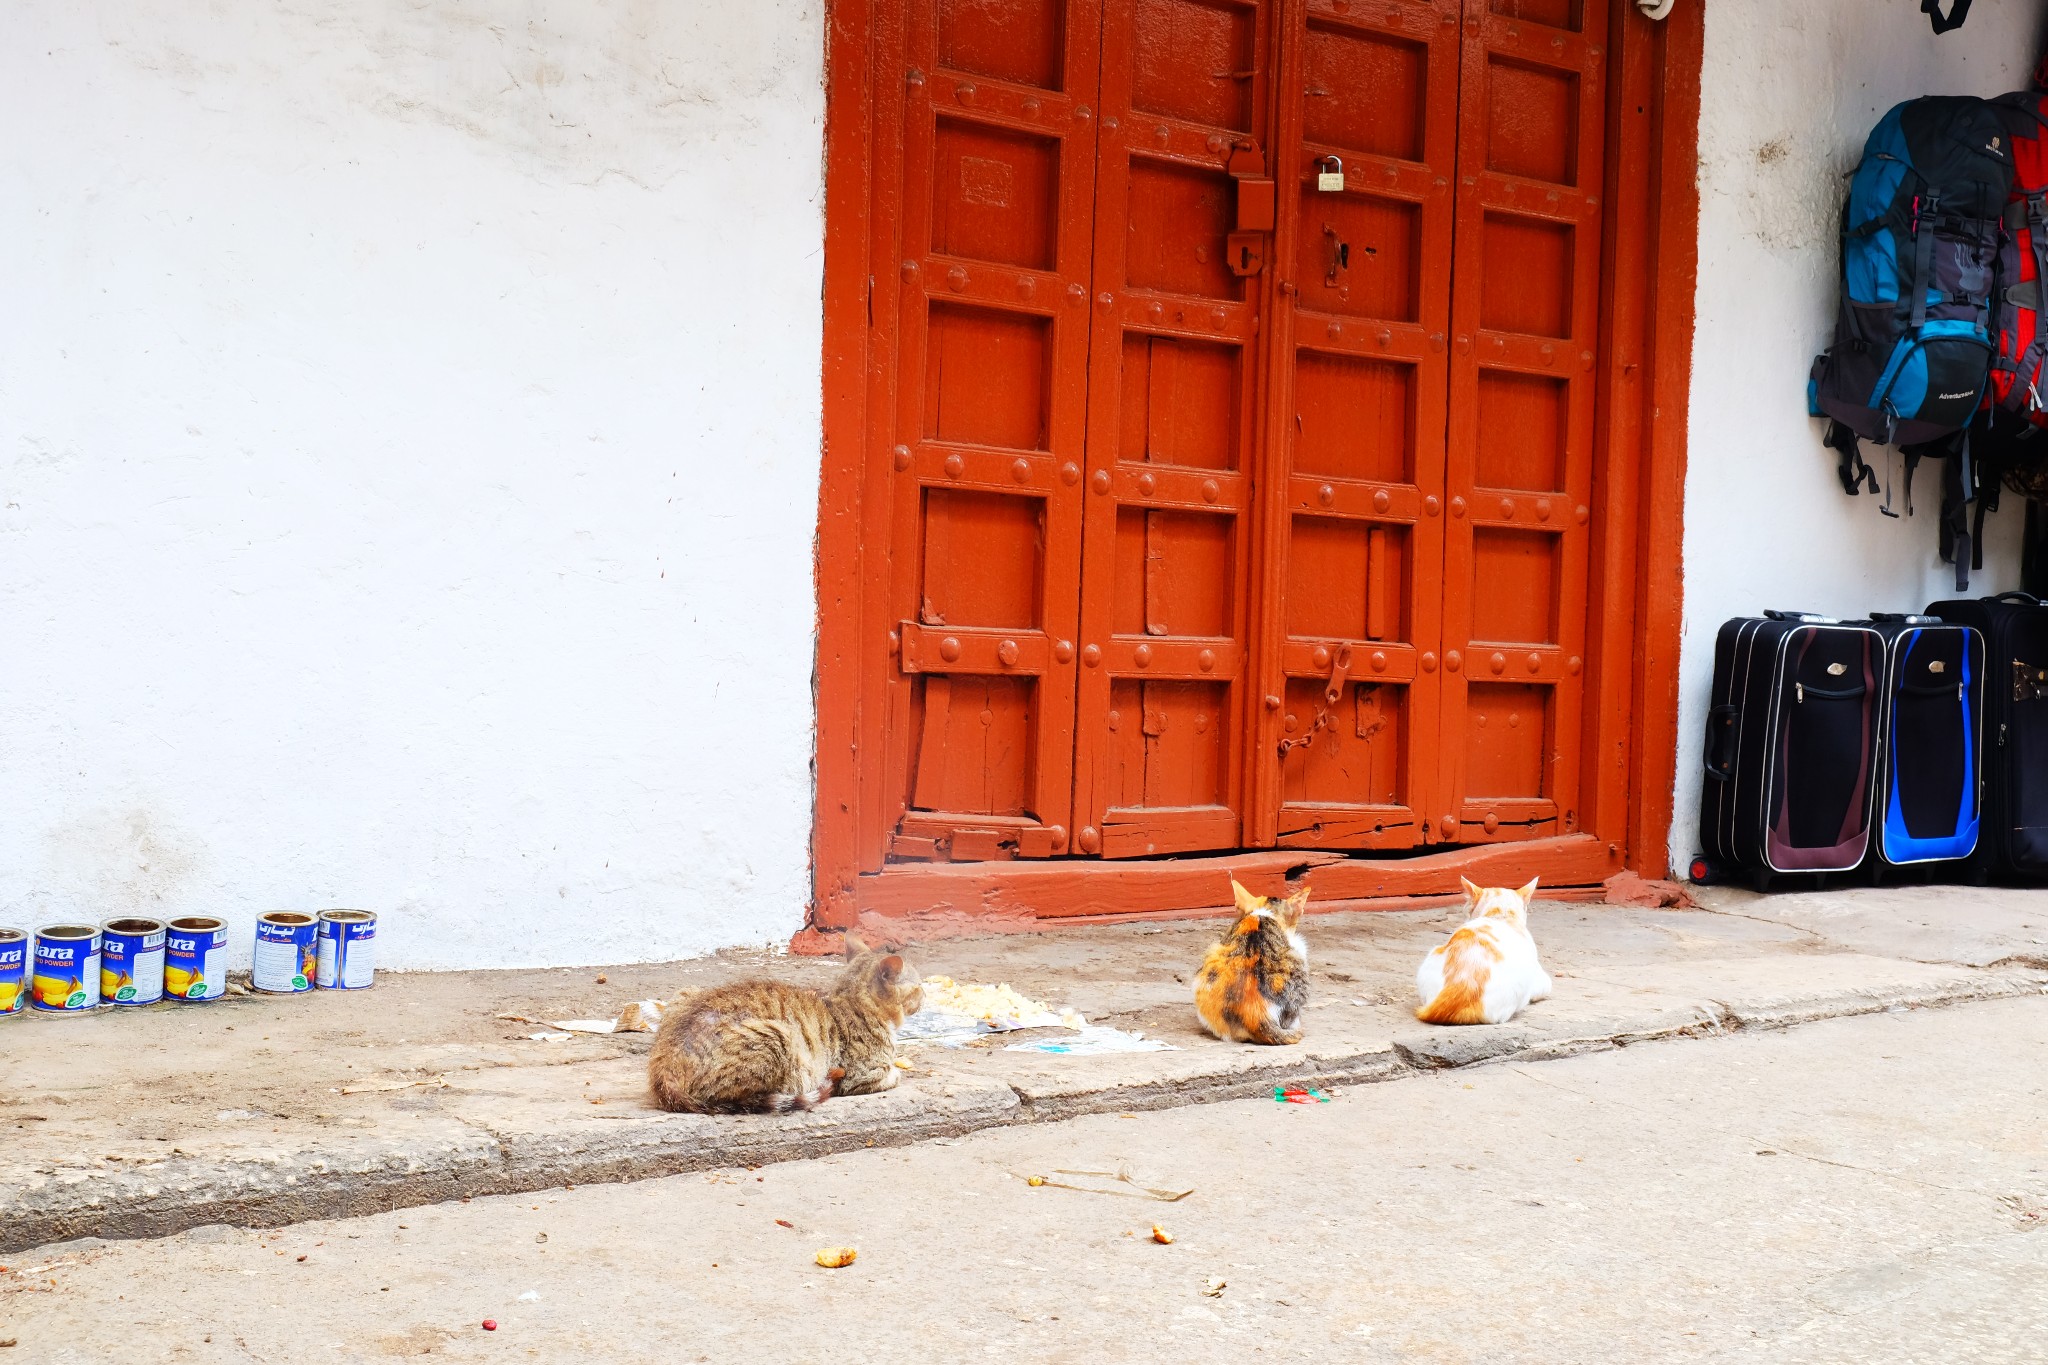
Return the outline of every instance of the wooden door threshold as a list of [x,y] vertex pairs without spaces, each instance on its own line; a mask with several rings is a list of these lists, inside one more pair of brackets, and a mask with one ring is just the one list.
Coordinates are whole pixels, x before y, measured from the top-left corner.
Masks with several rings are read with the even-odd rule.
[[1269,850],[1174,859],[1115,861],[1069,860],[899,865],[856,879],[850,922],[807,927],[793,939],[793,953],[836,952],[839,930],[863,926],[877,934],[924,938],[1043,929],[1060,925],[1201,917],[1230,913],[1232,878],[1259,895],[1281,895],[1306,884],[1311,893],[1310,911],[1417,909],[1461,893],[1461,877],[1486,885],[1517,885],[1540,876],[1548,893],[1595,888],[1624,867],[1620,848],[1588,833],[1546,839],[1455,848],[1406,858],[1353,856],[1340,853]]

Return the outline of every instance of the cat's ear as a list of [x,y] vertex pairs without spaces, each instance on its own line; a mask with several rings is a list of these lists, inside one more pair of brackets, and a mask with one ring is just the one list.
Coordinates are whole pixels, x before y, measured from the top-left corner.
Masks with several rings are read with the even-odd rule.
[[885,988],[895,985],[901,978],[904,968],[904,962],[901,956],[891,954],[876,964],[874,978],[878,985]]
[[869,950],[868,945],[864,939],[852,931],[848,931],[843,936],[843,954],[845,958],[850,960]]
[[1311,893],[1307,887],[1303,888],[1279,902],[1278,921],[1284,929],[1291,929],[1296,926],[1304,912]]
[[1540,877],[1533,877],[1528,883],[1519,889],[1518,893],[1525,905],[1533,901],[1539,885]]
[[1252,913],[1263,907],[1263,899],[1253,895],[1233,878],[1231,884],[1236,909],[1241,913]]
[[1461,876],[1461,883],[1468,904],[1476,904],[1481,894],[1483,889],[1467,878]]

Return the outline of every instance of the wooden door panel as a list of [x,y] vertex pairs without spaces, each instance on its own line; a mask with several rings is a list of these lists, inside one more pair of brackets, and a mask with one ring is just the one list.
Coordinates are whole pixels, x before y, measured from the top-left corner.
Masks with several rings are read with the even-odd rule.
[[[1458,4],[1309,2],[1290,9],[1281,170],[1286,190],[1276,256],[1286,263],[1274,325],[1272,384],[1276,417],[1268,453],[1272,546],[1262,581],[1267,602],[1254,768],[1258,841],[1291,847],[1402,848],[1423,843],[1436,789],[1446,369],[1452,213],[1459,91]],[[1321,188],[1324,171],[1342,176],[1342,189]]]
[[1543,837],[1577,830],[1592,484],[1602,160],[1598,137],[1580,133],[1602,127],[1604,0],[1492,0],[1465,23],[1450,376],[1447,482],[1451,511],[1445,548],[1445,671],[1441,727],[1445,788],[1435,838],[1463,843]]
[[890,624],[898,672],[891,688],[890,788],[898,802],[889,851],[898,858],[1043,856],[1065,851],[1069,819],[1081,527],[1080,478],[1086,429],[1087,353],[1099,9],[1080,0],[1008,0],[1001,5],[919,0],[909,6],[897,56],[903,165],[893,221],[901,257],[894,282],[897,399],[888,428],[892,537]]
[[1090,369],[1091,376],[1074,789],[1079,852],[1121,857],[1240,846],[1250,565],[1250,442],[1254,433],[1255,346],[1262,280],[1234,273],[1225,246],[1239,215],[1233,152],[1262,147],[1268,98],[1269,0],[1105,0]]

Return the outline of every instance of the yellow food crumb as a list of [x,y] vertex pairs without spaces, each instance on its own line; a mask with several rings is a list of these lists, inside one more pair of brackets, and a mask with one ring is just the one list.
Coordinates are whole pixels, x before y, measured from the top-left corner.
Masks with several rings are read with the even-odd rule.
[[1023,995],[1004,983],[992,986],[980,983],[961,983],[944,976],[930,976],[922,979],[925,1008],[966,1015],[991,1023],[1014,1023],[1052,1013],[1047,1005]]

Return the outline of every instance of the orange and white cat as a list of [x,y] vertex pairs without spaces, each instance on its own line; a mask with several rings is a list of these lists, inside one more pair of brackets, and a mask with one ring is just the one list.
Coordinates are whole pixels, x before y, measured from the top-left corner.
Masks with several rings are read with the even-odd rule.
[[1418,968],[1416,982],[1420,1003],[1415,1015],[1420,1021],[1438,1024],[1496,1024],[1508,1022],[1528,1004],[1548,998],[1554,985],[1542,966],[1527,926],[1527,911],[1539,884],[1535,878],[1519,889],[1482,888],[1461,877],[1470,917],[1445,943],[1431,950]]

